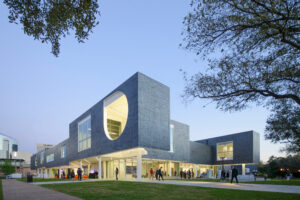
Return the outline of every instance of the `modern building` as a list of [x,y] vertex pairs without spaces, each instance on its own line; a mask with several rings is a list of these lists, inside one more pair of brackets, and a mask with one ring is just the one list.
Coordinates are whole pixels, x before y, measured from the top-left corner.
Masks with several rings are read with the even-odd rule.
[[47,150],[53,147],[55,145],[49,144],[37,144],[36,149],[37,147],[37,152],[39,152]]
[[149,177],[150,168],[157,169],[161,166],[166,176],[178,176],[181,170],[191,170],[196,177],[200,176],[213,177],[220,173],[221,167],[228,167],[235,165],[241,174],[245,174],[259,162],[260,156],[259,134],[254,131],[250,131],[213,138],[196,141],[190,141],[188,125],[170,119],[170,89],[165,85],[148,77],[141,73],[136,73],[101,100],[69,124],[69,137],[52,148],[39,152],[31,157],[31,163],[32,169],[37,169],[38,176],[52,177],[64,170],[66,175],[73,169],[76,173],[78,167],[82,168],[85,175],[99,172],[98,179],[111,179],[115,177],[115,169],[119,168],[119,178],[124,179]]
[[26,152],[22,152],[18,151],[18,145],[19,147],[17,140],[13,138],[2,133],[0,133],[0,165],[4,163],[6,159],[7,160],[10,160],[12,165],[16,168],[16,173],[21,173],[24,177],[28,171],[31,173],[36,172],[30,170],[31,159],[32,153]]

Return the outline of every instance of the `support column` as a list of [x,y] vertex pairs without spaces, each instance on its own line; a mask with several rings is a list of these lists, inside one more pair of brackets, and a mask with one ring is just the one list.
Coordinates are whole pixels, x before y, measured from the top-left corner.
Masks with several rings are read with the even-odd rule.
[[172,162],[167,163],[169,164],[169,172],[168,173],[170,178],[172,176],[171,163]]
[[141,155],[138,155],[137,158],[137,181],[141,181],[142,179],[142,159]]
[[242,164],[242,175],[245,175],[245,164]]
[[103,178],[106,179],[107,178],[106,173],[107,169],[106,165],[106,161],[103,161]]
[[98,161],[98,179],[101,180],[102,179],[101,175],[102,175],[101,163],[101,159],[100,155],[97,159]]
[[195,170],[196,168],[195,173],[195,178],[199,177],[198,176],[198,169],[199,169],[197,165],[196,164]]

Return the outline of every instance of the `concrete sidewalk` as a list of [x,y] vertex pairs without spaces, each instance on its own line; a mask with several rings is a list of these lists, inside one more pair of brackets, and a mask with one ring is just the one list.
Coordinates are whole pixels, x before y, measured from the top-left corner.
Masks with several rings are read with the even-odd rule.
[[75,197],[62,193],[52,190],[45,188],[32,184],[25,183],[20,181],[9,179],[11,180],[2,180],[3,198],[5,200],[57,200],[79,200],[80,198]]
[[191,181],[177,181],[173,180],[159,181],[150,181],[144,180],[143,182],[155,183],[166,184],[180,185],[189,186],[194,186],[211,188],[232,189],[243,190],[258,191],[271,192],[292,193],[296,193],[300,194],[300,186],[280,185],[276,185],[258,184],[254,184],[238,183],[240,184],[232,183],[234,184],[229,183],[211,182]]

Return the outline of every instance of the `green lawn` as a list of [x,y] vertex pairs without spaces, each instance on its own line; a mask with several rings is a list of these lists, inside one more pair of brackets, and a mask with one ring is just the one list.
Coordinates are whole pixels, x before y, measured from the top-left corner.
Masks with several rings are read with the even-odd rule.
[[289,181],[288,181],[281,179],[271,179],[273,180],[262,181],[258,181],[254,182],[256,181],[247,182],[245,183],[258,184],[267,184],[282,185],[299,185],[300,187],[300,179],[292,179]]
[[280,193],[248,191],[225,189],[207,188],[164,184],[150,183],[133,182],[119,181],[102,181],[100,182],[70,183],[62,184],[53,184],[41,185],[44,187],[52,189],[88,200],[97,199],[105,199],[128,200],[136,199],[151,200],[163,199],[164,200],[180,200],[187,199],[191,200],[195,199],[200,200],[250,200],[293,200],[300,199],[300,194],[290,194]]
[[2,187],[2,180],[0,178],[0,200],[3,200],[3,196]]
[[[59,181],[69,181],[73,179],[64,179],[50,178],[44,178],[46,179],[40,178],[33,178],[33,182],[44,182]],[[23,178],[19,179],[16,179],[20,181],[27,182],[27,178]]]

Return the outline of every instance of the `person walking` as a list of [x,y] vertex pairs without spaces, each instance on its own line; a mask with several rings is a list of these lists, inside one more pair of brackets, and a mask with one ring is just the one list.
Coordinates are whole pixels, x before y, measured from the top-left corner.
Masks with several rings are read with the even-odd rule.
[[235,178],[236,179],[236,183],[238,183],[238,177],[237,179],[238,172],[238,170],[234,167],[232,167],[232,171],[231,184],[233,182],[233,178]]
[[150,177],[148,177],[152,180],[153,180],[153,176],[154,172],[152,168],[150,170]]
[[80,181],[82,180],[82,172],[81,168],[78,168],[77,173],[79,182]]
[[71,173],[71,175],[70,175],[73,182],[75,175],[74,170],[72,170]]
[[184,171],[180,170],[180,174],[181,180],[183,177],[183,172]]
[[163,174],[162,170],[162,166],[158,171],[159,179],[160,181],[160,177],[163,181],[164,180],[163,177],[162,172]]
[[221,174],[221,182],[225,182],[225,178],[226,174],[224,169],[222,169]]
[[117,166],[115,171],[116,177],[117,182],[118,180],[118,176],[119,170]]

